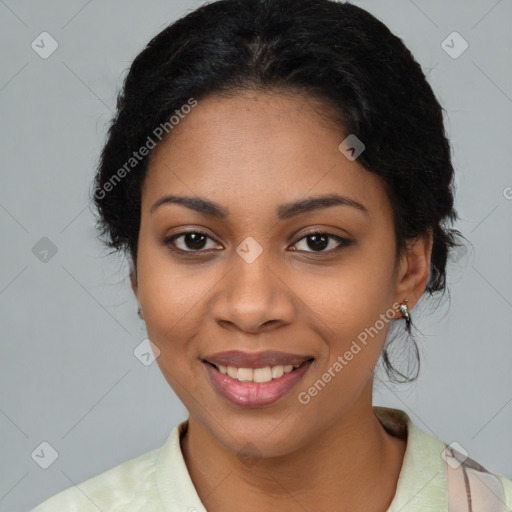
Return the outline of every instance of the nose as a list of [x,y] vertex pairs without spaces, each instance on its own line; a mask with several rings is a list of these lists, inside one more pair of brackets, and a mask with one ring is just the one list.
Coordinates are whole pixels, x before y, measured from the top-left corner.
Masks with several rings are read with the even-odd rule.
[[284,272],[272,260],[270,249],[262,250],[256,258],[252,257],[246,258],[236,253],[233,258],[231,269],[221,282],[214,300],[212,313],[216,321],[225,327],[230,326],[249,333],[255,333],[291,323],[296,313],[297,298],[294,294]]

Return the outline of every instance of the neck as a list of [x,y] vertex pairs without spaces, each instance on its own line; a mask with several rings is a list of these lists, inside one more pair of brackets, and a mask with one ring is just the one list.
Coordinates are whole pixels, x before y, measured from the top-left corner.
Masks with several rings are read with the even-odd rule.
[[310,444],[284,456],[255,459],[243,459],[216,441],[200,424],[190,418],[187,432],[182,441],[182,449],[189,472],[198,494],[209,512],[222,511],[251,512],[273,508],[285,511],[303,509],[307,510],[370,511],[386,510],[393,498],[405,451],[406,441],[389,436],[373,412],[370,389],[370,400],[362,400],[353,406],[349,413],[328,428]]

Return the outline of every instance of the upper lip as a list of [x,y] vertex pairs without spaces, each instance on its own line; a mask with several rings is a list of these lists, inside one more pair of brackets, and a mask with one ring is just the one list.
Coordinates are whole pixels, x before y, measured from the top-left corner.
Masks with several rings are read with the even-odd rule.
[[220,352],[205,356],[203,360],[218,366],[231,366],[241,368],[259,368],[268,366],[287,365],[300,365],[305,361],[314,358],[309,355],[304,355],[275,351],[246,352],[235,350]]

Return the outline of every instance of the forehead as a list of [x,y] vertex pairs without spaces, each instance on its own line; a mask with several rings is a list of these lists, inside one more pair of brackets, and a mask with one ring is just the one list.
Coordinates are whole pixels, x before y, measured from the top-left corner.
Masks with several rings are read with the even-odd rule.
[[178,193],[207,197],[221,204],[232,205],[232,211],[253,205],[250,198],[259,198],[259,204],[280,203],[308,196],[338,193],[363,203],[374,212],[387,213],[389,209],[388,199],[380,178],[364,169],[358,162],[347,159],[337,148],[347,135],[342,127],[327,121],[322,110],[328,107],[315,100],[292,94],[275,94],[244,92],[230,97],[210,96],[200,101],[159,144],[154,150],[149,164],[143,191],[143,208],[147,209],[164,194]]

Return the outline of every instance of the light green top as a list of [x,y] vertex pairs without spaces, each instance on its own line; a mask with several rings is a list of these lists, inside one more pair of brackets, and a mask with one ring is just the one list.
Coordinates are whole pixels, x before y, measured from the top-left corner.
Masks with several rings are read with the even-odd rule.
[[[512,509],[512,481],[501,476],[491,474],[472,460],[460,456],[457,452],[449,451],[448,456],[446,444],[424,432],[413,424],[405,412],[394,409],[374,407],[374,412],[388,431],[400,437],[407,436],[407,447],[394,498],[387,512],[467,512],[507,512]],[[180,435],[186,430],[187,420],[174,427],[164,445],[125,462],[83,482],[59,492],[36,507],[31,512],[137,512],[207,512],[198,495],[188,472],[180,447]],[[466,484],[471,484],[472,496],[470,506],[467,502]],[[450,477],[450,504],[448,497],[447,482]],[[457,457],[464,463],[457,462]]]

